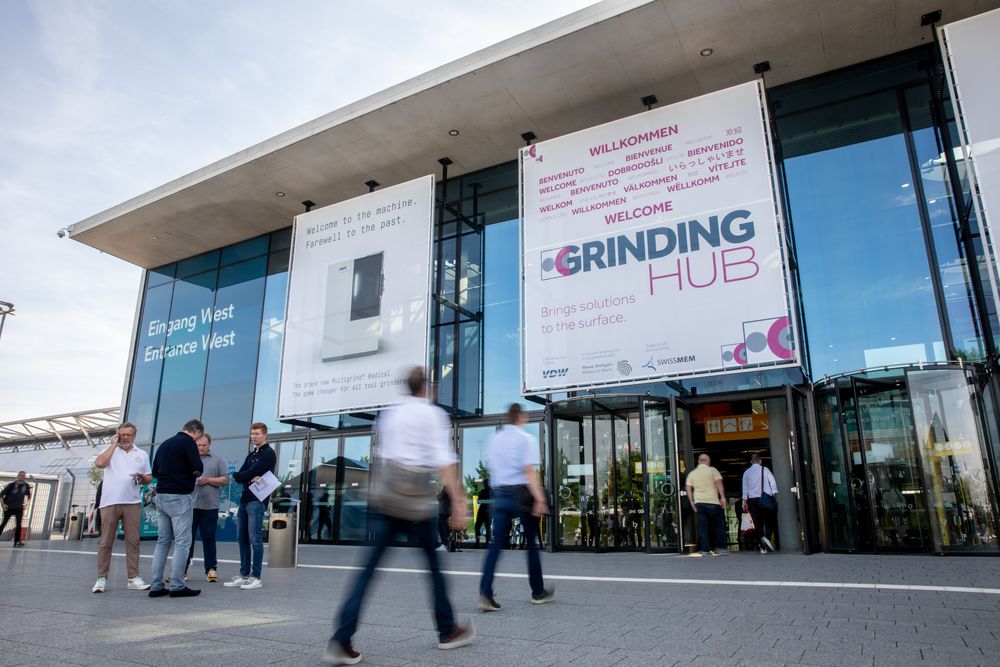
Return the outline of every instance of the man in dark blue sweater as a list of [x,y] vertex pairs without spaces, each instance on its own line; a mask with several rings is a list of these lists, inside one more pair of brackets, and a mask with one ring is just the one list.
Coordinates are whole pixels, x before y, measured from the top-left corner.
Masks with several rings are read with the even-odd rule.
[[243,486],[237,517],[237,527],[240,552],[240,574],[223,585],[227,587],[238,587],[244,590],[256,589],[262,586],[261,577],[263,554],[263,543],[262,532],[263,516],[270,498],[260,501],[249,488],[251,484],[258,481],[267,471],[273,474],[276,464],[276,456],[274,450],[267,444],[267,425],[258,421],[251,425],[250,437],[253,448],[248,455],[239,471],[235,472],[231,478]]
[[[151,589],[148,597],[187,597],[199,595],[200,591],[187,588],[184,574],[192,538],[193,495],[196,479],[203,473],[203,464],[195,441],[204,433],[204,425],[199,419],[192,419],[185,424],[181,432],[163,442],[156,450],[152,467],[152,475],[157,479],[156,504],[158,515],[158,537],[154,552]],[[173,543],[173,560],[170,578],[170,591],[164,588],[163,575],[167,557]]]

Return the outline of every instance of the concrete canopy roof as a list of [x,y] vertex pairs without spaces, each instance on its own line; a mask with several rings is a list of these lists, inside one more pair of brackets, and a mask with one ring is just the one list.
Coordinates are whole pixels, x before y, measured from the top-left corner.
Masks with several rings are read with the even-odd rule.
[[[945,24],[1000,6],[998,0],[606,0],[355,102],[70,226],[69,235],[76,240],[143,267],[151,268],[289,226],[307,199],[322,207],[367,192],[363,182],[373,178],[385,187],[439,170],[438,157],[452,158],[449,177],[515,159],[523,131],[533,131],[541,141],[640,112],[642,96],[654,94],[663,105],[752,80],[754,63],[769,60],[768,86],[782,84],[903,50],[933,40],[931,29],[920,25],[921,14],[942,8]],[[713,54],[704,58],[699,52],[708,46]]]

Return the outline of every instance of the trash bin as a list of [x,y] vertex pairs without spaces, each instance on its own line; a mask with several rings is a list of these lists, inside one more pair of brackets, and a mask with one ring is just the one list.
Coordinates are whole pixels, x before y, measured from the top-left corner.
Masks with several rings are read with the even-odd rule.
[[282,567],[296,567],[297,551],[297,538],[296,513],[275,513],[270,515],[268,533],[268,558],[267,562],[269,568]]
[[81,540],[83,534],[82,529],[83,525],[84,513],[80,512],[76,512],[69,515],[69,525],[67,533],[67,540]]

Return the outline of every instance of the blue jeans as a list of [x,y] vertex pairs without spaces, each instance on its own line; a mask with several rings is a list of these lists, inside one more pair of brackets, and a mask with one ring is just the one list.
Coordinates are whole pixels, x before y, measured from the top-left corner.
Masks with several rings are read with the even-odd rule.
[[455,628],[454,613],[448,597],[444,578],[440,571],[435,538],[435,521],[433,517],[426,521],[410,522],[372,512],[370,519],[370,526],[374,533],[374,539],[363,570],[357,575],[350,593],[340,609],[337,626],[332,639],[343,644],[349,642],[357,629],[361,608],[367,588],[372,581],[379,561],[397,533],[405,533],[409,542],[415,542],[423,551],[427,560],[432,582],[435,622],[439,638],[443,641],[451,635]]
[[533,595],[540,595],[544,593],[544,586],[540,558],[537,544],[539,520],[529,512],[523,512],[518,507],[516,492],[516,487],[494,487],[493,519],[494,523],[494,539],[490,542],[480,583],[480,595],[493,597],[493,583],[495,570],[501,549],[509,547],[511,523],[514,517],[518,517],[524,530],[524,537],[527,548],[529,583]]
[[194,555],[195,541],[196,536],[200,533],[203,546],[204,562],[204,567],[206,574],[211,570],[217,568],[216,534],[219,514],[217,509],[201,509],[195,508],[193,512],[192,533],[192,539],[187,562],[189,567]]
[[[708,503],[696,503],[699,538],[699,548],[702,553],[707,553],[713,548],[724,550],[728,548],[725,527],[725,515],[720,505]],[[710,541],[714,537],[714,546]]]
[[170,590],[181,590],[187,586],[184,577],[191,540],[192,510],[193,498],[188,494],[176,494],[158,493],[155,500],[158,516],[158,536],[154,551],[151,590],[160,590],[164,589],[163,576],[168,554],[173,544],[173,557],[170,575]]
[[237,519],[237,528],[240,556],[240,574],[244,577],[252,576],[257,578],[261,577],[263,554],[263,544],[262,529],[264,506],[259,500],[239,504]]

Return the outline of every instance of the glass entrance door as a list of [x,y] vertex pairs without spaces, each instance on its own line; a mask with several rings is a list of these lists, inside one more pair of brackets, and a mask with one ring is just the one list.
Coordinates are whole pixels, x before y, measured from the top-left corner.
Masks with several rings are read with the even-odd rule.
[[629,396],[601,396],[587,399],[572,399],[551,407],[552,441],[555,465],[555,545],[561,549],[620,550],[676,550],[680,544],[677,511],[676,457],[668,404],[663,400]]
[[905,384],[901,379],[875,380],[855,378],[853,382],[857,404],[860,457],[855,463],[856,470],[861,463],[867,470],[867,474],[862,473],[868,495],[869,523],[872,533],[864,542],[871,542],[878,551],[927,551],[932,543],[925,496],[920,477],[920,463],[910,403]]

